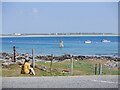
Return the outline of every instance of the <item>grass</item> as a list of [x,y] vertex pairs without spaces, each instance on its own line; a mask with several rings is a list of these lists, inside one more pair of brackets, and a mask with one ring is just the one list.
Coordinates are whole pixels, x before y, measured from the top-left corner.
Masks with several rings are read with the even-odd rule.
[[[53,62],[52,65],[52,69],[50,73],[50,62],[41,61],[37,62],[36,61],[36,66],[39,68],[35,68],[36,75],[34,76],[69,76],[72,74],[68,73],[62,73],[63,69],[64,70],[70,71],[71,63],[69,60],[64,60],[66,61],[58,62]],[[74,76],[81,75],[94,75],[95,71],[94,69],[94,65],[97,64],[101,63],[104,64],[106,62],[104,61],[105,62],[100,61],[88,60],[81,60],[77,61],[74,61],[73,76],[76,75]],[[11,65],[7,68],[2,69],[2,76],[10,77],[17,76],[19,77],[24,76],[31,76],[31,77],[34,75],[30,75],[20,74],[21,68],[19,65],[15,64],[14,64],[12,65]],[[118,75],[118,69],[116,68],[112,68],[110,69],[106,67],[103,65],[103,71],[102,75]],[[48,69],[45,71],[43,71],[39,69],[41,66],[44,66]]]

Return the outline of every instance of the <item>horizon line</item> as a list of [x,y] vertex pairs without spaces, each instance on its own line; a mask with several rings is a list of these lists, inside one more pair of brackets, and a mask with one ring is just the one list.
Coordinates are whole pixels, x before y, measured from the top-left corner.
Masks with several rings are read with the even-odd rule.
[[98,1],[94,0],[16,0],[18,1],[14,0],[1,0],[1,2],[119,2],[120,0],[96,0]]
[[55,33],[57,32],[45,33],[22,33],[16,32],[14,33],[0,33],[1,34],[120,34],[118,33],[107,32],[103,33],[105,32],[71,32],[65,33],[59,32]]

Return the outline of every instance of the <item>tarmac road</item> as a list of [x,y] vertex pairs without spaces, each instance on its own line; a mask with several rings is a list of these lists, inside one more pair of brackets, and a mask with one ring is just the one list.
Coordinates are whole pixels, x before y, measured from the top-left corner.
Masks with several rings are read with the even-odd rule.
[[118,76],[116,75],[108,75],[106,76],[51,76],[51,77],[49,76],[43,77],[44,76],[40,77],[3,77],[2,80],[2,88],[118,88]]

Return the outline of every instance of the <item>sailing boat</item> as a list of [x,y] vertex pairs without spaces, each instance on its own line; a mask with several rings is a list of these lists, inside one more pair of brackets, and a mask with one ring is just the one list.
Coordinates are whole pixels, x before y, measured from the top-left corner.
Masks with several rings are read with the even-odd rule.
[[63,42],[64,41],[60,40],[60,48],[63,48],[64,46]]

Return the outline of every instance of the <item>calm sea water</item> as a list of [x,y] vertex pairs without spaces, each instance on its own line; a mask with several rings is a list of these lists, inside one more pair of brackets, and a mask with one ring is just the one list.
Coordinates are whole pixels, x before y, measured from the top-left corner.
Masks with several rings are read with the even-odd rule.
[[[34,50],[35,48],[35,54],[40,55],[48,55],[52,54],[57,55],[69,54],[78,55],[117,55],[118,53],[118,37],[116,36],[62,36],[58,37],[2,37],[1,40],[2,38],[1,44],[2,42],[2,49],[0,51],[3,52],[13,53],[13,46],[16,46],[16,49],[18,53],[27,53],[31,54],[33,48]],[[64,48],[59,48],[59,44],[60,40],[63,40],[64,44]],[[100,41],[104,39],[106,39],[112,41],[109,43],[104,43]],[[84,41],[86,40],[90,40],[93,42],[90,44],[85,44]]]

